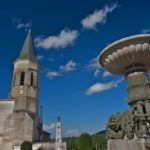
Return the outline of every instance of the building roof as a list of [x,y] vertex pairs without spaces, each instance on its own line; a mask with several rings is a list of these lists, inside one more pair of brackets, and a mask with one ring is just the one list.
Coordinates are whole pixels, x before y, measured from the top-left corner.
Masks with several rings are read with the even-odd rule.
[[35,63],[38,63],[38,61],[35,54],[33,42],[31,32],[31,31],[30,29],[28,33],[25,41],[20,54],[17,60],[28,60]]
[[44,130],[42,132],[45,134],[50,135],[52,134],[47,131]]

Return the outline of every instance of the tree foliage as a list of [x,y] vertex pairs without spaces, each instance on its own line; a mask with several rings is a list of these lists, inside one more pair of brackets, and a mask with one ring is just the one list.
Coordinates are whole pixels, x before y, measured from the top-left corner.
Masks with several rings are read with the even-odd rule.
[[21,150],[32,150],[32,143],[28,141],[24,141],[21,145]]
[[44,150],[44,149],[40,147],[41,148],[36,149],[39,150]]
[[[92,140],[93,148],[92,150],[106,150],[107,148],[107,146],[106,133],[104,132],[100,133],[98,133],[91,136]],[[67,150],[79,150],[79,137],[67,137],[69,138],[64,138],[65,141],[67,141]]]
[[90,135],[86,133],[85,133],[81,134],[81,136],[79,138],[79,150],[92,150],[93,148],[92,143],[92,139]]
[[79,138],[77,137],[67,137],[69,138],[64,138],[65,141],[67,141],[67,150],[78,150],[79,140]]
[[93,146],[93,150],[106,150],[107,149],[107,145],[106,134],[97,134],[92,136]]

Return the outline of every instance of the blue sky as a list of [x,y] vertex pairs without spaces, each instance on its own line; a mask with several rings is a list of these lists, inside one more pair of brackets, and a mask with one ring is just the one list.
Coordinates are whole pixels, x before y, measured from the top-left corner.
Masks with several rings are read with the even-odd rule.
[[126,81],[120,76],[110,74],[100,67],[98,63],[97,58],[102,49],[106,47],[109,44],[121,38],[132,35],[150,32],[150,1],[148,0],[95,0],[17,0],[11,1],[11,0],[0,1],[0,17],[1,21],[0,28],[0,61],[0,84],[0,97],[5,99],[9,95],[13,70],[13,61],[18,57],[27,34],[28,29],[30,25],[30,18],[32,21],[32,34],[35,42],[36,54],[41,64],[40,79],[40,92],[39,96],[40,103],[44,108],[44,113],[43,111],[45,128],[54,134],[54,124],[56,121],[57,116],[61,116],[63,125],[63,136],[76,136],[84,132],[94,133],[105,128],[108,119],[111,114],[124,111],[128,108],[127,101]]

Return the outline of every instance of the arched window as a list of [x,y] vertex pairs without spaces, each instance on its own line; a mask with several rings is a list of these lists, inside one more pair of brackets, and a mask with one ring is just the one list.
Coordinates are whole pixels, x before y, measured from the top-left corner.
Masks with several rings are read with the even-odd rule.
[[20,85],[24,85],[25,73],[26,72],[21,72],[20,81]]
[[33,85],[33,72],[31,72],[31,76],[30,85]]

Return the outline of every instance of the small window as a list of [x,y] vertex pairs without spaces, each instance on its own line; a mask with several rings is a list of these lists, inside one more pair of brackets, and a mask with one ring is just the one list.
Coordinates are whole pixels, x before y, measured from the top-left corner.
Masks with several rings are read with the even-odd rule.
[[21,72],[20,81],[20,85],[24,85],[25,73],[26,72]]
[[31,76],[30,85],[33,85],[33,72],[31,72]]

